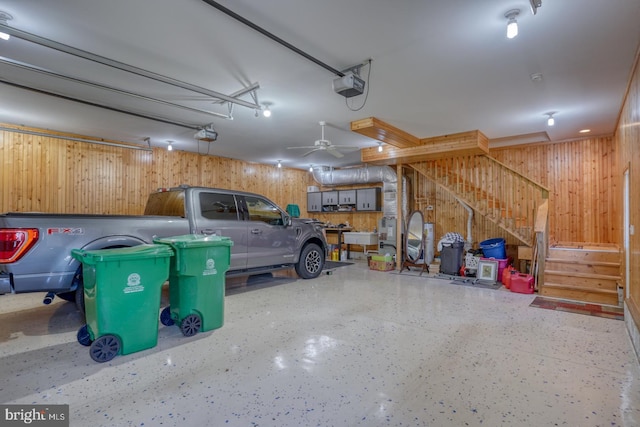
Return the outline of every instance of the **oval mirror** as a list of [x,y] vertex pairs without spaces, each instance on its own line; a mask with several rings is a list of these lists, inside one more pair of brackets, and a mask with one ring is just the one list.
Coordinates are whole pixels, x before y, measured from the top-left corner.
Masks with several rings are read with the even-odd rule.
[[424,246],[424,221],[422,212],[418,211],[413,211],[410,215],[407,224],[407,228],[405,240],[405,258],[415,264],[421,257]]

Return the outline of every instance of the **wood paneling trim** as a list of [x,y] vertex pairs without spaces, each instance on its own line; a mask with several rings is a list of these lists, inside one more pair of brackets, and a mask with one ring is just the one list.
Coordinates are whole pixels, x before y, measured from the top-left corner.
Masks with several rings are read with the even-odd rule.
[[364,163],[369,163],[379,165],[389,165],[415,163],[430,160],[463,156],[468,156],[484,154],[488,154],[488,140],[481,131],[473,131],[422,139],[422,145],[407,148],[385,147],[384,152],[378,152],[377,147],[361,149],[361,158]]
[[374,139],[399,148],[407,148],[421,144],[420,139],[404,131],[373,117],[369,117],[361,120],[351,122],[351,130]]

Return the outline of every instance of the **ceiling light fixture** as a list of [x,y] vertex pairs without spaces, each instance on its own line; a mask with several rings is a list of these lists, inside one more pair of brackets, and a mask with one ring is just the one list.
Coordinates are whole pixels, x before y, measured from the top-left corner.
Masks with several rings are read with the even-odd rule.
[[271,116],[270,103],[263,103],[263,106],[262,113],[264,117],[268,118]]
[[588,133],[592,131],[589,129],[583,129],[578,132],[580,133]]
[[382,142],[379,142],[378,145],[378,152],[383,152],[383,149]]
[[511,39],[515,38],[518,34],[518,26],[516,18],[519,15],[520,11],[519,9],[513,9],[505,13],[505,18],[509,19],[508,20],[507,27],[507,38]]
[[554,126],[555,124],[555,120],[553,116],[556,113],[554,112],[546,113],[547,117],[548,116],[547,122],[547,126]]
[[310,165],[309,170],[309,172],[313,172],[313,165]]
[[281,168],[282,166],[281,162],[282,161],[278,160],[277,165],[278,168]]
[[167,150],[169,151],[173,151],[173,147],[172,145],[173,141],[168,141],[168,145]]
[[[8,25],[8,21],[14,18],[9,14],[5,12],[1,11],[0,12],[0,24],[4,25]],[[10,35],[8,33],[2,32],[0,30],[0,39],[5,40],[5,41],[10,39]]]

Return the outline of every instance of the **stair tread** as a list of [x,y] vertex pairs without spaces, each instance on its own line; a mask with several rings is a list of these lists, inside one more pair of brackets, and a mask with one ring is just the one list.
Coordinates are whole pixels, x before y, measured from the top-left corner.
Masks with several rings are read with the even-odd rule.
[[604,266],[619,267],[621,264],[618,262],[596,261],[593,261],[577,259],[551,258],[547,257],[545,262],[554,262],[568,264],[594,265],[595,266]]
[[603,294],[617,294],[617,290],[612,290],[593,288],[588,287],[578,286],[563,284],[559,284],[545,281],[543,287],[561,289],[566,289],[580,291],[596,293]]
[[545,275],[550,275],[548,274],[555,275],[568,276],[584,278],[589,278],[611,280],[620,280],[622,276],[616,275],[607,275],[590,273],[553,270],[545,269]]

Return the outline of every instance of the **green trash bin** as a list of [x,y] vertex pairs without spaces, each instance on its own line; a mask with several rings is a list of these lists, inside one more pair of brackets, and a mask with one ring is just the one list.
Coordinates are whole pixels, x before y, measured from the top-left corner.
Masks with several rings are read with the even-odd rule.
[[132,247],[88,251],[76,249],[72,250],[72,256],[83,264],[83,275],[86,324],[78,330],[77,339],[82,344],[90,347],[90,356],[97,362],[105,362],[111,360],[118,354],[128,354],[153,347],[157,344],[158,330],[158,311],[160,306],[162,286],[169,276],[169,261],[173,253],[170,247],[156,244],[150,245],[146,244]]
[[224,320],[225,273],[229,270],[232,241],[227,237],[189,234],[178,236],[154,239],[154,242],[169,245],[175,250],[175,257],[171,259],[169,286],[169,307],[165,307],[161,313],[160,320],[166,327],[177,323],[184,336],[191,336],[201,331],[203,332],[222,327]]

